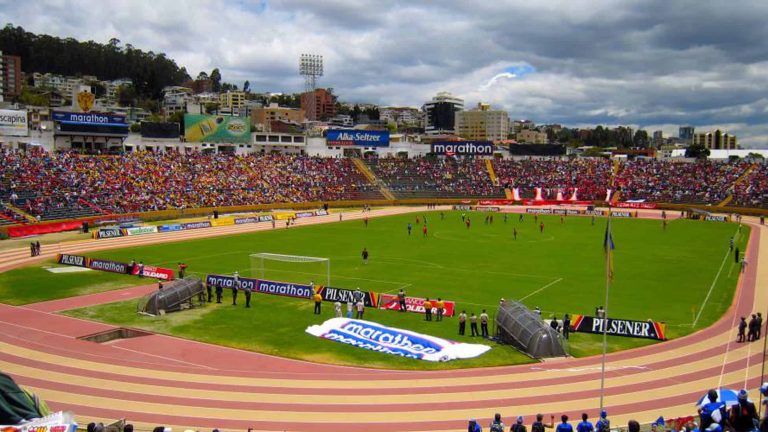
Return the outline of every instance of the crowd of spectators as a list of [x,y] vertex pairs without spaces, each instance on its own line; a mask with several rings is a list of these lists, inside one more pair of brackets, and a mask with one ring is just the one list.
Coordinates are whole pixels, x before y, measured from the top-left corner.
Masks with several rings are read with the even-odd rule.
[[[0,172],[0,195],[33,215],[44,215],[59,207],[98,209],[105,213],[115,213],[198,207],[242,205],[283,202],[329,201],[345,199],[369,199],[381,197],[376,186],[370,183],[349,159],[312,157],[295,155],[240,155],[166,152],[162,153],[140,152],[114,156],[84,156],[73,153],[50,154],[40,151],[23,152],[3,151],[0,155],[3,162]],[[24,199],[11,199],[22,195],[29,195]]]
[[612,173],[612,164],[610,160],[599,158],[582,158],[573,160],[559,159],[494,160],[493,164],[495,173],[502,187],[518,188],[521,198],[533,198],[535,188],[542,188],[545,194],[544,199],[556,199],[558,190],[562,192],[564,199],[569,199],[573,194],[574,189],[577,189],[577,200],[604,200]]
[[[19,217],[1,204],[10,203],[33,215],[44,219],[67,212],[71,215],[136,212],[185,208],[359,199],[365,200],[382,198],[379,188],[364,176],[351,159],[278,154],[219,154],[164,152],[139,152],[110,156],[87,156],[66,152],[51,154],[37,148],[23,152],[0,149],[0,211],[4,220]],[[555,199],[560,191],[564,199],[570,199],[575,188],[578,200],[604,200],[607,189],[620,190],[622,200],[641,199],[652,202],[699,203],[717,204],[732,193],[735,205],[768,207],[768,165],[760,164],[749,175],[747,180],[734,187],[735,182],[751,165],[746,162],[673,162],[651,159],[639,159],[622,162],[614,178],[614,162],[603,158],[494,160],[493,166],[498,181],[493,184],[484,159],[423,157],[419,158],[371,158],[367,162],[374,173],[399,197],[503,197],[503,187],[517,188],[523,198],[533,198],[535,188],[542,188],[545,199]]]
[[480,197],[503,196],[500,188],[492,184],[485,162],[481,159],[459,159],[447,158],[441,159],[426,157],[409,159],[403,158],[389,158],[369,159],[368,162],[374,173],[387,184],[390,189],[396,193],[413,192],[431,193],[432,196],[453,196]]
[[750,164],[746,162],[730,162],[700,161],[693,163],[639,159],[623,163],[615,182],[616,189],[621,191],[621,200],[642,199],[653,202],[690,203],[707,203],[716,204],[724,200],[733,190],[734,183],[746,170]]
[[751,171],[746,179],[735,186],[732,205],[747,207],[751,207],[768,208],[768,164],[761,163]]

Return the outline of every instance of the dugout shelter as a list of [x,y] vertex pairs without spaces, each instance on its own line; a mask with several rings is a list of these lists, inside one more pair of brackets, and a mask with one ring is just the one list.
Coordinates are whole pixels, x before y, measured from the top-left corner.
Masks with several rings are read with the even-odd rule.
[[165,313],[178,311],[194,307],[196,300],[199,306],[204,300],[204,288],[201,280],[193,277],[189,277],[182,279],[169,282],[162,289],[155,292],[144,298],[139,302],[138,309],[139,313],[155,316]]
[[506,301],[499,307],[496,317],[496,325],[497,337],[499,341],[513,346],[522,352],[534,358],[562,357],[567,355],[563,343],[562,335],[541,319],[539,315],[533,312],[520,302],[514,301]]

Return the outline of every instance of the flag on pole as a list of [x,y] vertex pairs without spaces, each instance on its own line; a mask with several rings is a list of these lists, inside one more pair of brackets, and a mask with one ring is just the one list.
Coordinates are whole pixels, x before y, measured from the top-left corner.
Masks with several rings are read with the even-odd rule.
[[607,275],[608,279],[612,281],[614,273],[613,262],[613,251],[615,247],[612,237],[611,230],[611,220],[609,216],[605,232],[604,241],[604,250],[606,255],[607,267]]

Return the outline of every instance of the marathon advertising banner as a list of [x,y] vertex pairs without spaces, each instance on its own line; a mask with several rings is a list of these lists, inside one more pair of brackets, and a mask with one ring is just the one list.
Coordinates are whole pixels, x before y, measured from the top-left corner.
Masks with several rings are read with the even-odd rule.
[[115,261],[100,259],[92,258],[88,258],[88,267],[89,269],[122,274],[129,274],[129,264]]
[[[389,310],[398,311],[400,310],[399,301],[396,295],[388,294],[381,294],[379,300],[379,308]],[[425,299],[413,297],[406,297],[406,312],[425,313],[424,303]],[[445,305],[444,312],[444,316],[453,316],[455,313],[455,302],[451,301],[444,301]],[[436,314],[436,308],[432,307],[432,313]],[[433,299],[431,300],[433,303],[437,300]]]
[[324,209],[319,209],[321,210],[316,210],[315,213],[316,216],[327,216],[329,213]]
[[495,149],[493,143],[490,141],[436,141],[431,144],[431,153],[439,155],[459,156],[468,155],[492,155]]
[[167,225],[162,225],[157,227],[158,232],[171,232],[180,231],[184,229],[181,224],[171,224]]
[[100,239],[109,238],[122,237],[123,233],[121,229],[117,228],[101,228],[93,233],[93,238]]
[[653,209],[657,208],[657,203],[641,202],[618,202],[610,204],[614,207],[621,208],[646,209]]
[[476,206],[475,209],[476,211],[485,212],[499,212],[502,210],[498,207],[488,206]]
[[606,215],[606,211],[600,210],[586,210],[584,213],[585,215],[590,216],[604,216]]
[[8,110],[2,109],[0,112],[0,135],[11,136],[28,136],[27,110]]
[[205,228],[209,228],[212,226],[210,221],[198,221],[200,222],[196,222],[182,223],[181,225],[183,230],[188,230]]
[[273,221],[274,219],[272,215],[262,215],[258,217],[259,222],[262,222]]
[[552,210],[552,213],[556,215],[581,215],[585,213],[583,210],[573,209],[567,209],[557,208]]
[[629,218],[636,217],[636,212],[626,211],[620,211],[612,210],[611,213],[611,217],[622,218]]
[[[143,271],[141,275],[148,278],[159,279],[168,281],[173,280],[174,276],[174,271],[171,269],[164,268],[147,265],[144,265]],[[131,274],[138,276],[140,270],[139,265],[135,265],[131,273]]]
[[124,235],[128,236],[137,235],[149,234],[158,232],[157,226],[140,226],[142,227],[127,228],[123,229]]
[[453,208],[453,210],[464,211],[471,211],[472,209],[473,208],[469,205],[454,205]]
[[65,254],[56,254],[56,262],[59,264],[81,267],[87,267],[87,259],[85,256]]
[[268,294],[302,298],[310,298],[314,293],[313,286],[309,285],[295,284],[287,282],[283,282],[264,280],[259,280],[255,290],[258,292]]
[[108,114],[104,114],[92,112],[85,113],[69,112],[53,112],[52,116],[54,121],[76,123],[88,125],[126,125],[126,118],[124,115]]
[[247,217],[235,218],[234,220],[234,224],[237,225],[243,224],[256,223],[260,222],[259,217]]
[[317,215],[316,214],[314,211],[300,211],[302,212],[297,212],[295,213],[295,217],[298,218],[313,217]]
[[356,303],[357,299],[356,296],[362,295],[364,304],[367,307],[378,308],[378,294],[372,291],[360,291],[360,294],[356,294],[356,290],[328,287],[320,287],[320,293],[324,301],[346,303],[351,302]]
[[[213,274],[208,274],[205,281],[207,286],[219,286],[230,289],[235,285],[233,276]],[[239,285],[238,289],[255,291],[259,281],[256,279],[241,277],[239,279]]]
[[339,130],[329,129],[326,134],[327,146],[348,146],[371,147],[389,147],[390,134],[389,131],[374,131],[352,130]]
[[374,322],[344,318],[332,318],[319,325],[312,325],[307,328],[306,332],[317,337],[387,354],[433,362],[476,357],[488,351],[490,347],[486,345],[460,343],[414,332],[385,326]]
[[549,208],[527,208],[525,213],[532,214],[553,214],[553,209]]
[[715,215],[709,214],[711,215],[706,215],[704,219],[707,221],[729,222],[729,217],[724,215]]
[[608,335],[657,340],[661,341],[666,340],[665,332],[666,324],[650,320],[646,321],[638,321],[610,318],[606,319],[588,316],[578,315],[574,315],[571,326],[573,332],[580,332],[600,334],[605,330]]

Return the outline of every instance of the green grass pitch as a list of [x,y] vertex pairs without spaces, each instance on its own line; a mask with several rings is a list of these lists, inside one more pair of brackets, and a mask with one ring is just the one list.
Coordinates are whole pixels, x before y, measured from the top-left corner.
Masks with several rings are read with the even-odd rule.
[[[121,261],[142,260],[148,264],[174,267],[183,260],[195,274],[240,272],[245,277],[252,273],[251,253],[267,252],[331,258],[331,282],[333,286],[394,293],[403,286],[409,295],[457,301],[457,309],[479,313],[484,307],[492,316],[500,298],[521,299],[528,307],[541,306],[544,318],[580,313],[590,315],[605,301],[605,262],[602,243],[606,219],[579,217],[538,216],[545,226],[542,233],[532,214],[519,221],[517,214],[510,214],[505,224],[503,214],[494,214],[494,224],[483,223],[486,213],[466,212],[473,222],[469,230],[461,221],[460,212],[446,212],[444,221],[438,212],[418,213],[421,222],[428,217],[428,237],[423,236],[415,214],[371,219],[367,228],[361,221],[283,228],[264,232],[99,252],[92,255]],[[610,316],[643,320],[650,318],[668,323],[668,336],[679,337],[713,323],[730,305],[739,270],[728,250],[729,239],[736,234],[737,246],[744,252],[749,231],[727,223],[672,220],[664,231],[660,220],[614,219],[615,271],[609,306]],[[306,360],[375,367],[421,369],[492,366],[530,361],[510,348],[498,345],[480,358],[437,364],[374,353],[312,337],[303,330],[332,316],[332,303],[324,303],[322,316],[313,315],[311,301],[256,294],[249,309],[231,304],[231,294],[226,290],[224,303],[155,318],[136,315],[136,300],[66,312],[70,315],[153,330],[192,339]],[[95,272],[53,275],[37,266],[0,274],[0,302],[19,304],[138,284],[138,279]],[[455,340],[482,343],[479,338],[458,337],[456,317],[440,322],[424,322],[421,315],[369,309],[365,319]],[[316,264],[267,263],[266,278],[302,283],[323,281],[324,268]],[[568,348],[575,357],[599,353],[600,336],[574,334]],[[615,337],[608,340],[611,351],[649,344],[643,340]],[[367,266],[359,256],[364,246],[371,252]],[[413,234],[407,236],[407,222],[414,224]],[[696,329],[691,324],[700,313]]]

